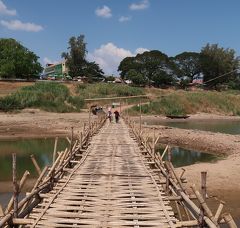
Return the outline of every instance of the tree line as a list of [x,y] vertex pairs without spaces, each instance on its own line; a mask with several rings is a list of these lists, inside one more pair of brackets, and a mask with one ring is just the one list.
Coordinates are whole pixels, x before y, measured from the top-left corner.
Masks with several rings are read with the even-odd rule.
[[169,57],[164,53],[157,50],[147,51],[141,54],[138,54],[133,57],[127,57],[122,60],[118,68],[121,78],[131,80],[136,85],[144,86],[147,85],[153,85],[156,87],[161,87],[173,85],[177,83],[183,86],[198,78],[202,78],[204,83],[209,87],[215,87],[220,84],[227,83],[233,87],[240,87],[238,70],[239,66],[239,60],[233,49],[225,49],[216,44],[208,44],[202,48],[200,53],[196,52],[184,52],[179,54],[174,57]]
[[[197,78],[203,78],[203,82],[210,87],[215,87],[220,84],[227,84],[234,88],[240,89],[239,64],[239,60],[234,50],[229,48],[225,49],[217,44],[208,44],[202,48],[200,52],[184,52],[172,57],[167,56],[166,54],[158,50],[147,51],[132,57],[126,57],[119,64],[118,69],[121,78],[125,80],[130,79],[136,86],[141,86],[152,85],[156,87],[163,87],[177,84],[184,86]],[[0,40],[0,78],[31,78],[39,76],[43,69],[39,61],[39,57],[14,39],[1,39]],[[104,72],[96,62],[91,62],[86,59],[87,51],[87,44],[84,35],[70,38],[68,44],[68,51],[62,53],[61,57],[65,59],[71,77],[81,76],[85,76],[89,82],[98,81],[104,78]]]

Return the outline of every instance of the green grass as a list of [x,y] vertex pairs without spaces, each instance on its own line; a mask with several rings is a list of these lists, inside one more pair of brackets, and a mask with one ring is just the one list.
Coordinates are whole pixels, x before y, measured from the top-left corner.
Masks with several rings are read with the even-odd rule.
[[[228,91],[224,92],[204,91],[193,92],[189,91],[184,91],[178,90],[180,91],[172,91],[163,95],[165,96],[160,96],[148,104],[142,106],[142,113],[146,114],[169,115],[177,115],[194,114],[198,112],[211,113],[225,114],[230,115],[240,115],[240,96]],[[131,111],[132,115],[139,111],[139,106],[134,106]]]
[[84,103],[83,99],[79,97],[71,96],[69,90],[65,85],[57,83],[51,82],[42,82],[29,86],[23,87],[18,91],[6,97],[0,98],[0,110],[5,111],[10,111],[22,109],[27,108],[39,108],[46,111],[55,112],[66,112],[79,111],[83,107]]
[[111,83],[112,84],[102,83],[99,83],[95,84],[81,84],[76,87],[76,93],[80,95],[83,98],[96,98],[113,97],[130,96],[143,95],[144,93],[144,89],[142,88],[131,87],[131,86],[119,84],[115,84]]

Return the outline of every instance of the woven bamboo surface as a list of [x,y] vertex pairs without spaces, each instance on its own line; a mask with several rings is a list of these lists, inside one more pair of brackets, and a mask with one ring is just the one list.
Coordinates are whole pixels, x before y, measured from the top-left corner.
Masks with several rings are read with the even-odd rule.
[[57,183],[51,192],[43,194],[44,201],[36,207],[29,216],[34,222],[29,227],[82,227],[86,228],[129,227],[173,227],[177,221],[161,186],[146,160],[141,154],[139,146],[132,136],[127,125],[122,121],[119,123],[106,123],[97,135],[93,136],[87,151],[82,154],[82,158],[74,162],[75,166],[67,172]]

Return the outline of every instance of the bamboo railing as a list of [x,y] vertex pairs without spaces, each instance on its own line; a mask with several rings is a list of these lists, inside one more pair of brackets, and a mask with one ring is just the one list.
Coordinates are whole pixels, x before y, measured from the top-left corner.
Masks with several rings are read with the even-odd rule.
[[56,182],[67,172],[69,168],[75,166],[75,160],[79,160],[82,156],[81,154],[85,152],[91,138],[103,125],[106,120],[105,116],[99,116],[97,120],[90,122],[86,127],[85,123],[83,129],[76,140],[74,140],[73,128],[71,128],[71,135],[70,144],[68,148],[64,151],[56,153],[57,143],[58,138],[55,141],[53,155],[53,164],[50,166],[46,166],[42,171],[39,166],[34,156],[31,154],[31,159],[37,172],[39,176],[35,184],[30,193],[27,193],[25,197],[20,201],[18,199],[19,194],[25,183],[30,173],[26,171],[18,184],[16,177],[16,154],[13,154],[13,187],[14,191],[13,196],[9,202],[4,212],[0,205],[0,227],[14,227],[20,225],[25,225],[31,223],[30,219],[25,218],[31,211],[34,207],[42,201],[41,194],[46,193],[52,190]]
[[[218,208],[215,214],[212,211],[207,204],[206,191],[206,172],[201,172],[201,194],[197,189],[195,185],[191,185],[192,194],[188,194],[184,185],[185,182],[186,184],[186,180],[183,176],[185,171],[184,168],[180,176],[176,172],[171,161],[171,148],[167,145],[162,155],[156,150],[156,145],[159,141],[159,137],[156,133],[154,128],[153,131],[153,136],[151,139],[148,134],[144,134],[141,124],[137,124],[129,119],[128,115],[124,118],[127,123],[131,129],[134,136],[138,142],[141,149],[142,154],[145,158],[147,162],[152,166],[152,170],[154,171],[159,182],[165,186],[165,190],[169,200],[173,202],[176,208],[176,212],[180,221],[176,225],[176,227],[206,227],[215,228],[220,227],[220,224],[227,224],[231,228],[238,228],[232,217],[229,213],[221,213],[225,202],[220,201]],[[183,220],[183,217],[185,217],[188,219]],[[166,160],[166,154],[168,155]]]

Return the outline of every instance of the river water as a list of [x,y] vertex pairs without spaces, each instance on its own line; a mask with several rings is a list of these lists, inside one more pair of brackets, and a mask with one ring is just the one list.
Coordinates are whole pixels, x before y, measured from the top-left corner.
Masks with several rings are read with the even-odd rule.
[[235,135],[240,134],[240,121],[238,120],[188,120],[171,120],[163,121],[155,119],[156,120],[144,120],[144,123],[148,125],[161,125],[185,129],[195,129],[205,131],[218,132],[227,134],[231,134]]

